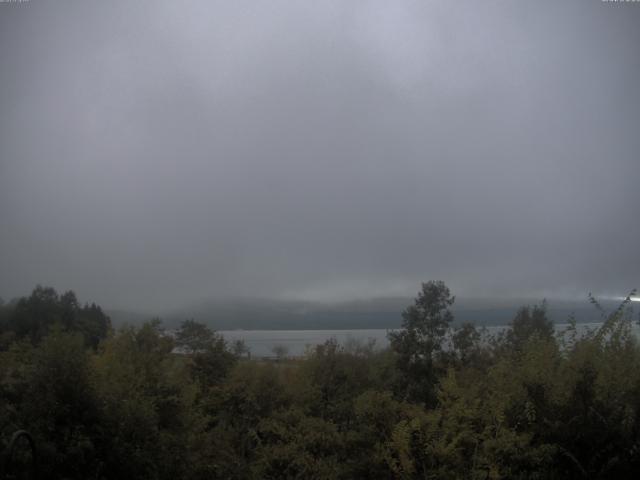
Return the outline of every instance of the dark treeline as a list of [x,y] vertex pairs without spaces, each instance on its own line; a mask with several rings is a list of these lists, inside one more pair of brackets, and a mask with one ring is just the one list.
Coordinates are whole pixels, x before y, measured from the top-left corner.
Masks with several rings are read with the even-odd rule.
[[504,334],[491,338],[468,323],[453,329],[451,308],[454,299],[443,282],[428,282],[402,316],[402,329],[390,335],[390,348],[381,350],[369,344],[340,345],[331,340],[310,350],[305,359],[251,360],[242,344],[231,345],[204,325],[186,320],[174,336],[166,335],[159,320],[113,330],[107,317],[97,305],[80,305],[72,291],[60,295],[51,288],[36,287],[31,296],[0,306],[0,437],[4,443],[16,429],[27,429],[37,441],[41,478],[98,479],[362,479],[636,478],[640,468],[640,349],[631,331],[632,319],[628,300],[606,317],[601,328],[579,335],[574,323],[560,335],[556,334],[543,305],[521,308]]

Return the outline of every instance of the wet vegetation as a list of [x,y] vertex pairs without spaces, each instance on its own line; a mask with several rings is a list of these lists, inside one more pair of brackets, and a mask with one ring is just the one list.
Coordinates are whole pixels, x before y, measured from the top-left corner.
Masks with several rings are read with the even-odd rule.
[[374,479],[635,478],[640,470],[640,348],[634,336],[628,298],[617,310],[606,315],[601,328],[579,335],[574,321],[566,332],[556,333],[543,305],[521,308],[504,334],[492,338],[469,324],[453,328],[453,297],[443,282],[427,282],[414,302],[403,313],[402,329],[390,334],[390,348],[378,350],[373,344],[327,342],[311,349],[303,359],[289,359],[284,351],[274,360],[251,358],[242,343],[231,345],[203,324],[186,320],[175,335],[168,335],[158,320],[114,330],[104,312],[97,305],[80,305],[72,291],[60,295],[51,288],[36,287],[31,296],[0,306],[0,437],[5,443],[14,430],[25,429],[33,434],[39,453],[39,469],[44,478],[95,479],[334,479],[369,478]]

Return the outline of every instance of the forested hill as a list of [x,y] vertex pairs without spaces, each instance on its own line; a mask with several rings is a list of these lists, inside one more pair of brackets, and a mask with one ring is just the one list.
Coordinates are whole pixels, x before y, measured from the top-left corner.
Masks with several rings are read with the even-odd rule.
[[[250,329],[321,330],[346,329],[392,329],[400,327],[402,310],[411,303],[412,299],[403,297],[387,297],[328,304],[316,302],[274,300],[254,298],[240,298],[229,300],[212,300],[163,311],[159,310],[146,312],[123,309],[104,309],[105,313],[116,327],[123,325],[138,325],[153,318],[162,318],[167,326],[177,326],[183,319],[190,318],[203,323],[216,330]],[[524,299],[502,300],[458,298],[452,308],[454,324],[471,323],[481,326],[507,325],[521,306],[539,303],[540,299]],[[552,300],[547,302],[547,316],[555,323],[566,323],[572,314],[580,324],[602,321],[601,313],[586,300],[582,301],[564,301]],[[601,305],[609,311],[615,308],[618,302],[602,300]]]
[[[220,301],[209,301],[159,314],[168,325],[175,325],[186,318],[192,318],[218,330],[243,329],[249,330],[254,329],[317,330],[330,329],[389,329],[401,327],[401,311],[412,302],[411,298],[395,297],[327,304],[308,302],[283,301],[249,298]],[[491,300],[457,298],[452,309],[455,323],[472,323],[482,326],[505,325],[513,318],[519,307],[523,305],[539,303],[542,299]],[[548,316],[554,323],[566,323],[573,313],[580,323],[599,322],[602,316],[589,302],[586,296],[584,301],[548,301]],[[108,312],[116,325],[123,320],[130,322],[135,316],[121,314],[124,312]],[[609,309],[615,308],[616,302],[602,301],[603,305]]]

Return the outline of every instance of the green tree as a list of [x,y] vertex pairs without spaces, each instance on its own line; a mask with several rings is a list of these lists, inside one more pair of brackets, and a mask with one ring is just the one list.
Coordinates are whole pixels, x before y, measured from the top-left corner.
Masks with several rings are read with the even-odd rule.
[[258,446],[263,442],[258,433],[259,425],[278,411],[290,409],[291,405],[291,396],[285,387],[285,371],[270,363],[241,362],[234,367],[224,382],[211,387],[200,403],[200,407],[207,417],[206,447],[202,455],[206,459],[201,466],[203,478],[228,478],[232,479],[263,478],[259,476],[253,477],[250,473],[251,466],[254,461]]
[[547,305],[545,300],[541,305],[527,306],[521,307],[510,324],[510,329],[507,333],[507,340],[511,347],[518,351],[522,350],[527,341],[533,337],[545,339],[549,339],[553,338],[554,332],[553,322],[547,317]]
[[239,358],[246,356],[249,360],[251,357],[251,352],[245,341],[241,339],[235,340],[231,346],[231,349],[235,356]]
[[191,357],[190,369],[193,377],[200,386],[205,389],[220,383],[225,379],[237,361],[236,355],[228,350],[226,342],[222,336],[218,335],[214,335],[213,339],[203,350],[196,353]]
[[345,351],[344,347],[339,345],[335,338],[331,338],[321,345],[317,345],[309,357],[300,368],[300,372],[310,384],[312,393],[312,401],[310,409],[315,415],[338,422],[347,421],[352,415],[354,399],[367,388],[372,385],[370,370],[371,364],[369,356],[358,355]]
[[188,357],[188,364],[191,375],[198,384],[205,390],[220,383],[227,375],[237,360],[237,355],[229,350],[227,343],[223,337],[201,323],[191,319],[183,321],[180,327],[176,332],[175,339],[176,346]]
[[86,345],[96,348],[99,343],[106,338],[111,330],[111,323],[109,317],[95,304],[80,306],[74,292],[68,291],[59,296],[54,288],[37,285],[29,297],[23,297],[18,300],[13,308],[10,308],[6,318],[0,328],[13,332],[17,339],[28,338],[34,345],[41,341],[55,325],[59,325],[64,331],[81,333]]
[[100,423],[99,404],[91,378],[90,356],[86,350],[83,337],[78,333],[65,333],[59,328],[53,328],[51,332],[33,352],[33,363],[26,390],[21,403],[18,407],[22,414],[24,428],[30,430],[36,439],[41,466],[50,478],[72,478],[83,479],[95,475],[99,468],[99,462],[96,440]]
[[388,334],[391,347],[397,356],[397,366],[401,373],[399,389],[409,399],[431,405],[435,402],[436,398],[434,389],[437,379],[437,356],[442,350],[443,341],[453,319],[453,315],[450,309],[456,297],[451,296],[449,288],[441,281],[430,281],[423,284],[414,304],[408,307],[402,314],[402,329]]
[[100,398],[102,418],[101,445],[102,475],[106,478],[157,479],[182,478],[189,467],[190,454],[188,449],[191,433],[197,433],[194,407],[195,390],[190,383],[182,358],[171,353],[174,347],[173,340],[165,334],[158,321],[150,321],[138,328],[124,327],[106,341],[99,356],[95,358],[94,367],[96,388]]
[[188,354],[192,354],[203,351],[208,348],[215,339],[215,335],[213,331],[204,324],[191,319],[189,319],[182,322],[180,326],[176,331],[175,336],[175,342],[176,346]]
[[491,359],[492,354],[488,345],[488,340],[487,333],[484,328],[479,330],[472,323],[464,323],[453,331],[451,338],[451,355],[455,357],[456,367],[462,369],[469,367],[473,370],[484,370],[493,363]]

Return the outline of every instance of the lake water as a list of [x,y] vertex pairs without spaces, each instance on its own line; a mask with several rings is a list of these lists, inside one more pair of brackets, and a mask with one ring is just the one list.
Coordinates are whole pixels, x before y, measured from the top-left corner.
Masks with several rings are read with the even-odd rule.
[[242,339],[250,350],[252,356],[263,357],[276,357],[273,351],[274,347],[285,347],[288,356],[300,356],[304,354],[307,347],[321,344],[334,337],[341,345],[351,340],[364,342],[374,338],[377,347],[385,347],[389,344],[386,337],[387,329],[374,329],[366,330],[358,329],[356,330],[241,330],[219,331],[227,341],[231,342]]
[[[230,342],[242,339],[254,357],[275,357],[274,347],[284,347],[287,356],[303,356],[308,346],[314,346],[322,343],[334,337],[341,345],[351,341],[356,341],[364,343],[370,340],[375,340],[376,347],[381,348],[388,347],[387,329],[356,329],[352,330],[236,330],[218,331]],[[577,325],[579,331],[598,328],[601,323],[583,323]],[[505,326],[492,326],[486,328],[488,334],[496,334],[505,329]],[[567,328],[569,324],[556,324],[556,330],[561,331]],[[634,328],[639,328],[634,324]]]

